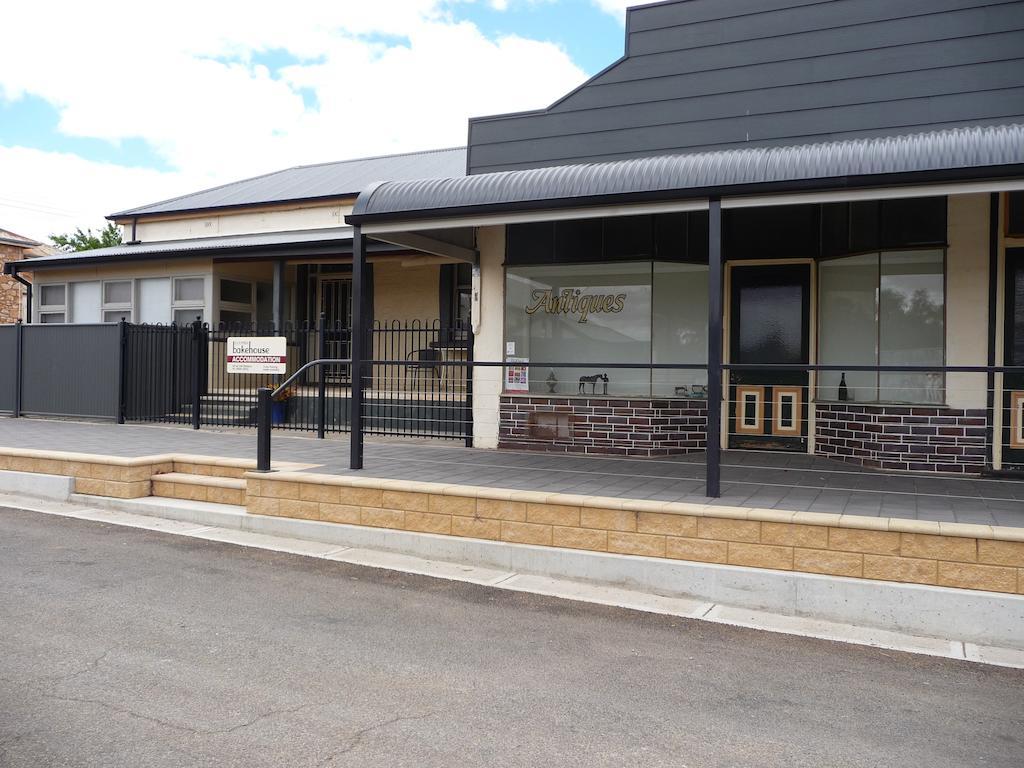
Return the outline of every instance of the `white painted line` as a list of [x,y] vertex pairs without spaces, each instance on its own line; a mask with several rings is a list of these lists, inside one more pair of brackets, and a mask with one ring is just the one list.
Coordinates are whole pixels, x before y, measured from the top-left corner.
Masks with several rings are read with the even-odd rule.
[[720,605],[716,605],[702,618],[705,620],[735,626],[842,642],[940,657],[964,659],[963,646],[960,642],[915,636],[881,629],[862,627],[797,616],[787,616]]
[[986,664],[1024,669],[1024,651],[1015,649],[999,648],[978,645],[973,643],[964,643],[964,650],[965,656],[968,660]]
[[512,572],[443,561],[430,560],[404,554],[357,548],[349,548],[341,552],[323,556],[329,559],[359,565],[400,571],[413,574],[478,584],[488,586],[493,586],[513,576]]
[[712,608],[711,604],[691,599],[648,594],[612,587],[541,576],[518,574],[496,585],[504,589],[635,610],[652,613],[692,618],[700,618]]
[[196,538],[273,551],[316,557],[320,558],[338,549],[335,545],[298,539],[294,539],[216,527],[202,529],[194,534],[185,534]]

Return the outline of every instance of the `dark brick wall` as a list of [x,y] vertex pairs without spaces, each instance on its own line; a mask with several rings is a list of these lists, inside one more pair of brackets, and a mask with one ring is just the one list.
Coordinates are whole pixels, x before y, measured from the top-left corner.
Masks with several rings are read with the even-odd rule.
[[[706,400],[579,398],[505,395],[501,397],[499,433],[499,447],[573,453],[640,456],[657,456],[684,453],[705,448],[706,435]],[[540,423],[545,420],[561,422],[561,427]]]
[[899,470],[977,473],[986,466],[986,413],[984,409],[970,410],[935,407],[881,406],[846,404],[818,404],[816,412],[816,454],[855,462],[868,467]]

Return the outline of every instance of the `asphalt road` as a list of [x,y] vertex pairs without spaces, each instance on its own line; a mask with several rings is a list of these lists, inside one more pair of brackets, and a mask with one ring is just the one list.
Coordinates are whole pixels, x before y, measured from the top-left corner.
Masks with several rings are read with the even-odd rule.
[[831,768],[842,766],[1024,766],[1024,672],[785,636],[562,601],[79,520],[0,509],[0,766],[171,766],[544,766],[773,766]]

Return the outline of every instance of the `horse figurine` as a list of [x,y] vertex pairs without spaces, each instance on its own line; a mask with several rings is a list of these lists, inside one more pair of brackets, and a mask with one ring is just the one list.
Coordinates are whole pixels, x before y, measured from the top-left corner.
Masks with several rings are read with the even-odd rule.
[[585,394],[585,385],[589,383],[591,386],[591,393],[596,395],[596,384],[598,380],[603,381],[603,394],[607,395],[608,389],[609,377],[605,374],[597,374],[589,376],[580,376],[579,381],[578,394]]

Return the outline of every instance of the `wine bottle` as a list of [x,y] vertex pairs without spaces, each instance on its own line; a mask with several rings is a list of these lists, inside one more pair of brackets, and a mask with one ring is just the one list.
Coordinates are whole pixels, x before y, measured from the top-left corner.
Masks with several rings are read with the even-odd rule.
[[838,401],[847,401],[849,398],[849,394],[848,389],[845,378],[845,371],[841,375],[841,380],[839,384],[838,391]]

